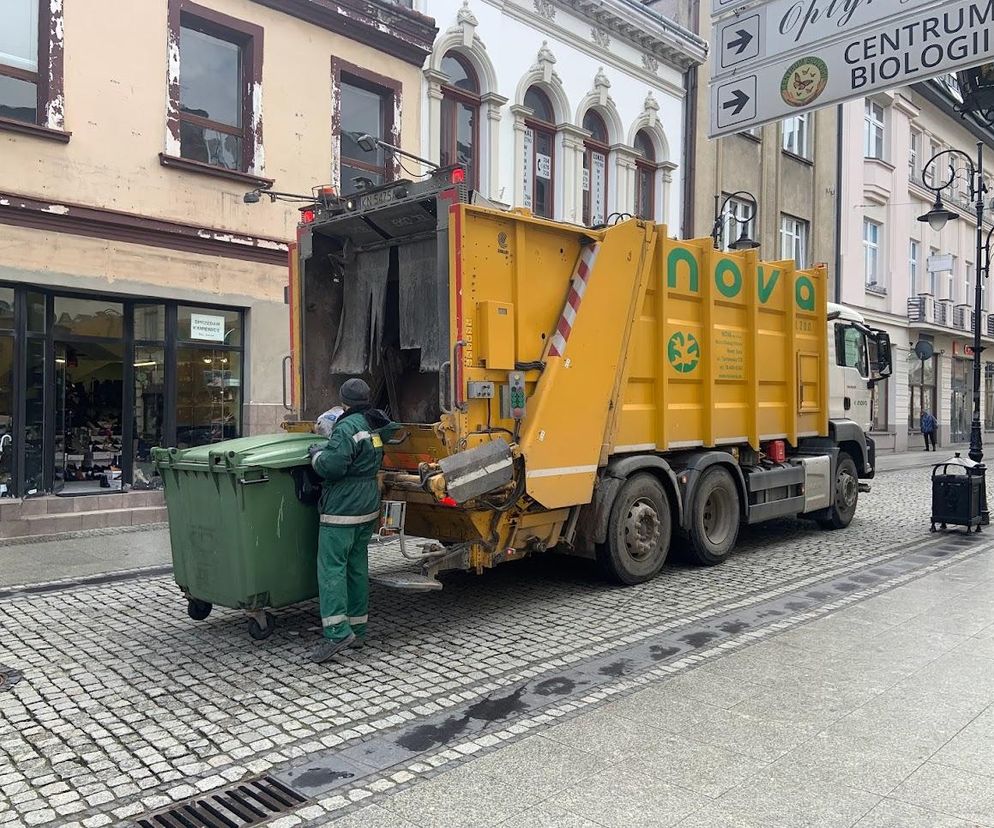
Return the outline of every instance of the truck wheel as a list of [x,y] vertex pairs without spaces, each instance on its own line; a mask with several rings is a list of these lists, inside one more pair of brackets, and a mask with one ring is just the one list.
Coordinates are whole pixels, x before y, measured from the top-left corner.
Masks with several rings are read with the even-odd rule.
[[713,466],[703,473],[694,491],[688,530],[690,555],[697,563],[709,566],[719,564],[725,560],[736,542],[741,520],[741,515],[738,490],[730,472],[721,466]]
[[666,559],[671,540],[672,524],[669,501],[663,488],[656,478],[647,474],[638,474],[629,479],[622,487],[612,505],[606,542],[598,546],[597,555],[601,567],[612,580],[625,585],[633,585],[650,580],[660,571]]
[[842,529],[849,526],[855,514],[857,506],[859,489],[857,468],[854,461],[849,454],[841,453],[838,460],[835,481],[835,491],[833,504],[828,511],[828,517],[819,519],[818,523],[823,529],[832,530]]
[[188,599],[188,615],[191,619],[199,621],[205,620],[210,614],[213,608],[211,603],[192,598]]

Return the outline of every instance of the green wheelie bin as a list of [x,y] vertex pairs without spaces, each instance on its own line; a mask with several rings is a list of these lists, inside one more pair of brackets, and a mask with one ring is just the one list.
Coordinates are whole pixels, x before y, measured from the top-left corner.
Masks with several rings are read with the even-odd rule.
[[249,437],[188,449],[153,449],[153,459],[164,483],[175,581],[188,600],[188,613],[194,620],[206,619],[214,605],[244,610],[249,614],[248,631],[255,640],[269,637],[276,621],[268,610],[311,599],[318,595],[316,571],[319,519],[317,503],[321,488],[309,465],[308,447],[323,440],[316,434],[285,433]]

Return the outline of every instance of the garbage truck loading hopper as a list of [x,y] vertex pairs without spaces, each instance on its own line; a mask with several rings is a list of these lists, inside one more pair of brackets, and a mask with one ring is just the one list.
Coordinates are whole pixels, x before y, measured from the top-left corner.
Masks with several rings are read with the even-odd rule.
[[364,376],[373,391],[374,405],[387,411],[394,420],[410,424],[434,424],[441,416],[451,355],[449,347],[448,206],[469,199],[465,185],[451,182],[451,170],[440,170],[423,182],[400,181],[345,198],[315,211],[314,221],[300,227],[290,301],[298,303],[299,330],[295,331],[294,403],[302,419],[313,420],[337,399],[339,385],[350,376]]

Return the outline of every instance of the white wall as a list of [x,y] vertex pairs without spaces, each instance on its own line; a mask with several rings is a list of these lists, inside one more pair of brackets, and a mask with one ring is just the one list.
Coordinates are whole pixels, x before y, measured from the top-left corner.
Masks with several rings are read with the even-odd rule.
[[[889,427],[898,448],[919,446],[919,437],[907,435],[908,403],[906,358],[910,347],[922,335],[932,336],[938,354],[937,391],[940,438],[948,443],[951,420],[951,371],[953,355],[962,356],[964,347],[972,341],[972,330],[954,329],[951,317],[957,305],[973,305],[972,292],[967,296],[966,262],[976,263],[976,225],[969,207],[955,202],[947,191],[942,194],[947,204],[959,208],[960,217],[937,233],[916,218],[929,210],[935,196],[921,184],[921,167],[931,158],[933,141],[940,149],[955,148],[976,157],[976,140],[957,117],[952,117],[910,87],[874,96],[885,108],[884,159],[864,159],[864,100],[844,105],[842,160],[843,166],[841,252],[842,303],[859,308],[873,325],[887,329],[895,346],[895,377],[890,380]],[[869,290],[865,283],[863,223],[867,217],[883,224],[880,257],[884,291]],[[926,303],[944,302],[949,320],[946,324],[934,319],[934,311],[923,324],[909,321],[909,300],[927,293]],[[931,297],[926,260],[931,249],[957,257],[951,279],[948,273],[936,274],[936,295]],[[920,241],[921,254],[916,286],[910,284],[909,248],[911,238]],[[909,162],[912,129],[923,134],[917,172],[912,172]],[[994,311],[994,290],[987,290],[985,311]],[[981,320],[981,329],[986,337],[986,313]]]
[[[437,121],[430,116],[440,79],[432,70],[451,47],[460,50],[477,66],[485,98],[480,127],[482,158],[480,190],[490,199],[512,206],[520,206],[521,139],[516,143],[515,123],[523,114],[515,111],[528,85],[537,80],[550,95],[562,125],[557,152],[555,218],[578,223],[582,220],[580,166],[583,135],[577,132],[588,104],[596,103],[607,124],[612,146],[619,145],[608,160],[608,210],[631,211],[634,206],[634,168],[626,151],[639,127],[647,127],[654,138],[660,167],[657,173],[657,218],[667,222],[676,234],[680,229],[682,136],[684,109],[683,72],[660,59],[643,61],[647,53],[610,31],[607,46],[593,42],[593,22],[546,2],[473,0],[465,6],[458,0],[423,0],[418,9],[435,18],[439,29],[435,52],[427,67],[423,98],[427,108],[422,121],[423,154],[438,160]],[[653,27],[652,19],[643,15],[648,33]]]

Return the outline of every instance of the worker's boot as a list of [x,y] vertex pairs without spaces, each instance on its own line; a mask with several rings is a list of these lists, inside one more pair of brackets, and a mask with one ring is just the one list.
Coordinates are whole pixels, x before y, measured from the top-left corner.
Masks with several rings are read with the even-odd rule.
[[325,639],[311,651],[310,660],[315,663],[321,663],[325,662],[337,654],[351,647],[357,639],[353,633],[349,633],[347,637],[337,640]]
[[349,649],[358,650],[362,650],[365,646],[365,636],[355,636],[353,642],[349,645]]

